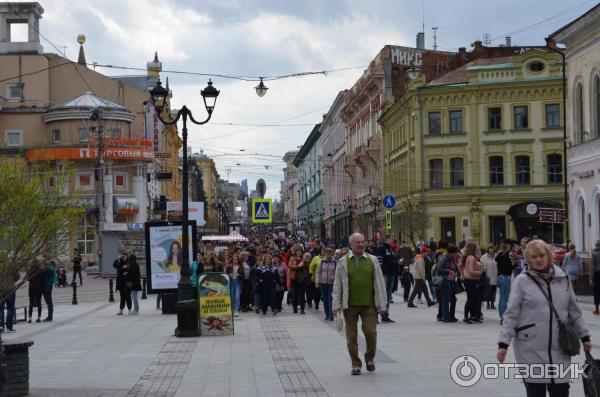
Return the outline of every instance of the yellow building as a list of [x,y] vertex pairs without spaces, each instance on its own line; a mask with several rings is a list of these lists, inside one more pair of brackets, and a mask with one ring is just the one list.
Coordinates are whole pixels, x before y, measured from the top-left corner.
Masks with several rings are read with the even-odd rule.
[[548,240],[563,241],[563,227],[539,222],[539,208],[563,208],[561,107],[562,99],[560,57],[542,47],[514,48],[513,55],[486,59],[478,59],[426,84],[422,75],[410,81],[406,96],[388,101],[379,120],[383,130],[384,193],[395,195],[399,202],[393,210],[392,227],[394,235],[408,242],[420,239],[441,238],[454,242],[470,238],[481,244],[500,241],[505,238],[538,237]]
[[193,154],[191,158],[202,172],[202,179],[204,194],[207,200],[205,209],[206,214],[205,218],[207,222],[205,229],[218,229],[219,223],[218,210],[211,205],[219,199],[219,182],[220,176],[218,172],[214,161],[201,151],[199,154]]

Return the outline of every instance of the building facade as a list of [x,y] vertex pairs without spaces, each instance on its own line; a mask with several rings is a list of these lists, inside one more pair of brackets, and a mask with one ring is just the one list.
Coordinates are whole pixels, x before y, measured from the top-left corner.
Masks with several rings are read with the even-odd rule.
[[202,176],[202,183],[204,194],[206,199],[205,210],[205,218],[207,222],[205,228],[210,231],[215,231],[219,230],[220,220],[218,208],[219,190],[219,181],[220,177],[213,159],[209,158],[201,149],[199,153],[192,154],[189,158],[195,165],[198,169]]
[[584,256],[589,256],[596,240],[600,239],[600,63],[600,33],[597,28],[600,18],[600,5],[597,5],[582,16],[550,35],[551,41],[566,45],[567,83],[567,117],[568,145],[567,152],[568,172],[570,240]]
[[345,103],[346,91],[341,91],[337,96],[323,121],[321,128],[323,139],[323,156],[322,171],[325,215],[323,220],[325,224],[326,238],[339,242],[348,237],[351,233],[352,214],[348,204],[350,200],[351,179],[345,168],[346,162],[346,125],[342,118],[341,113]]
[[393,209],[392,230],[399,239],[409,242],[433,237],[454,242],[473,237],[480,245],[500,241],[506,238],[536,237],[562,242],[563,227],[539,222],[539,208],[561,208],[564,204],[563,186],[561,109],[562,99],[561,63],[558,56],[544,47],[516,48],[498,50],[513,55],[477,59],[429,82],[422,74],[410,82],[405,96],[387,103],[380,121],[383,128],[383,162],[385,191],[398,198],[398,205]]
[[322,142],[320,128],[322,124],[316,124],[312,130],[304,144],[294,159],[293,164],[297,169],[299,188],[299,194],[298,215],[300,219],[300,229],[310,236],[320,238],[324,236],[324,227],[323,218],[325,213],[323,203],[323,188],[321,171],[322,161]]
[[284,174],[284,180],[282,186],[283,215],[283,220],[287,225],[288,231],[293,232],[299,228],[299,218],[298,211],[300,196],[300,192],[296,167],[293,163],[299,151],[287,151],[283,157],[283,161],[287,164],[283,170]]

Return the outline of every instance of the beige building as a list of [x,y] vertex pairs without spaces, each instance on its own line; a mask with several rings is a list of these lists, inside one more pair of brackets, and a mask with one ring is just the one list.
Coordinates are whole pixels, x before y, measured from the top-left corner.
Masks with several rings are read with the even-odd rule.
[[[29,30],[28,43],[15,43],[10,41],[10,35],[6,35],[15,12],[26,18],[30,25],[38,27],[44,9],[37,3],[3,3],[0,12],[3,33],[0,37],[0,91],[4,99],[0,103],[0,155],[22,156],[31,162],[45,161],[58,166],[68,161],[75,173],[69,189],[79,194],[86,214],[77,230],[73,232],[73,239],[67,253],[77,246],[87,262],[97,261],[99,231],[112,230],[118,225],[139,224],[146,221],[149,206],[147,174],[160,166],[154,163],[156,148],[152,136],[146,136],[147,129],[144,103],[150,98],[147,88],[105,76],[86,67],[82,48],[79,65],[57,55],[44,53],[39,41],[39,28]],[[158,76],[150,62],[148,72],[151,87]],[[48,189],[53,189],[53,181],[48,177],[46,184]]]
[[219,198],[219,182],[220,176],[216,168],[214,160],[210,158],[201,150],[200,153],[191,155],[190,160],[194,161],[202,173],[202,180],[204,193],[207,201],[205,208],[207,225],[204,228],[211,229],[219,229],[219,218],[218,209],[213,206],[213,202]]
[[567,153],[568,165],[569,209],[570,239],[585,256],[589,256],[596,240],[600,239],[600,33],[597,28],[600,21],[600,5],[596,5],[582,16],[550,35],[550,43],[554,42],[566,45],[567,83],[567,118],[568,146]]
[[286,164],[286,166],[283,170],[284,174],[284,180],[282,183],[281,194],[283,205],[283,219],[286,224],[289,231],[295,231],[299,226],[299,215],[298,211],[300,195],[300,190],[298,180],[298,171],[293,162],[299,151],[290,151],[284,154],[283,160]]
[[505,238],[536,237],[562,242],[563,226],[539,222],[540,208],[559,208],[563,206],[562,146],[561,109],[562,99],[560,57],[544,47],[502,49],[513,53],[509,56],[477,59],[427,83],[421,75],[410,82],[403,97],[386,103],[380,122],[383,130],[383,150],[384,190],[398,198],[398,205],[393,209],[392,226],[394,234],[405,241],[434,238],[456,242],[471,237],[481,244],[500,241]]

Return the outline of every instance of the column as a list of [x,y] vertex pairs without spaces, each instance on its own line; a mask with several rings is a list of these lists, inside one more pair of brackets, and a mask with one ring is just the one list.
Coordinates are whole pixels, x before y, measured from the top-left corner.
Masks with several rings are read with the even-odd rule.
[[133,223],[142,223],[146,222],[147,218],[147,197],[145,185],[146,181],[143,176],[134,176],[132,179],[132,192],[134,196],[138,199],[139,205],[139,211],[133,218]]

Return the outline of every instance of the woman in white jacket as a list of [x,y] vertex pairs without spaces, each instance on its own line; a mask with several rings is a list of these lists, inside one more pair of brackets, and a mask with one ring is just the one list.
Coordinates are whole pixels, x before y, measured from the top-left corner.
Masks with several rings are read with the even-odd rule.
[[495,304],[495,300],[497,288],[497,278],[498,272],[497,263],[495,259],[495,248],[493,244],[488,244],[485,254],[481,256],[480,261],[482,265],[483,270],[488,276],[490,281],[490,285],[486,294],[485,300],[487,301],[486,307],[489,311],[489,309],[496,310]]
[[[549,297],[561,319],[568,322],[576,331],[583,344],[584,351],[591,351],[590,333],[577,304],[566,273],[559,267],[552,264],[552,253],[550,248],[543,240],[533,240],[526,245],[525,257],[529,265],[528,269],[517,276],[512,285],[507,309],[504,314],[498,345],[497,358],[502,364],[506,357],[508,347],[512,341],[517,364],[551,364],[562,365],[565,369],[572,363],[570,354],[563,352],[559,344],[559,324],[548,302]],[[547,390],[552,397],[567,397],[569,393],[569,384],[568,371],[558,370],[559,374],[554,378],[524,378],[527,397],[543,397]]]

